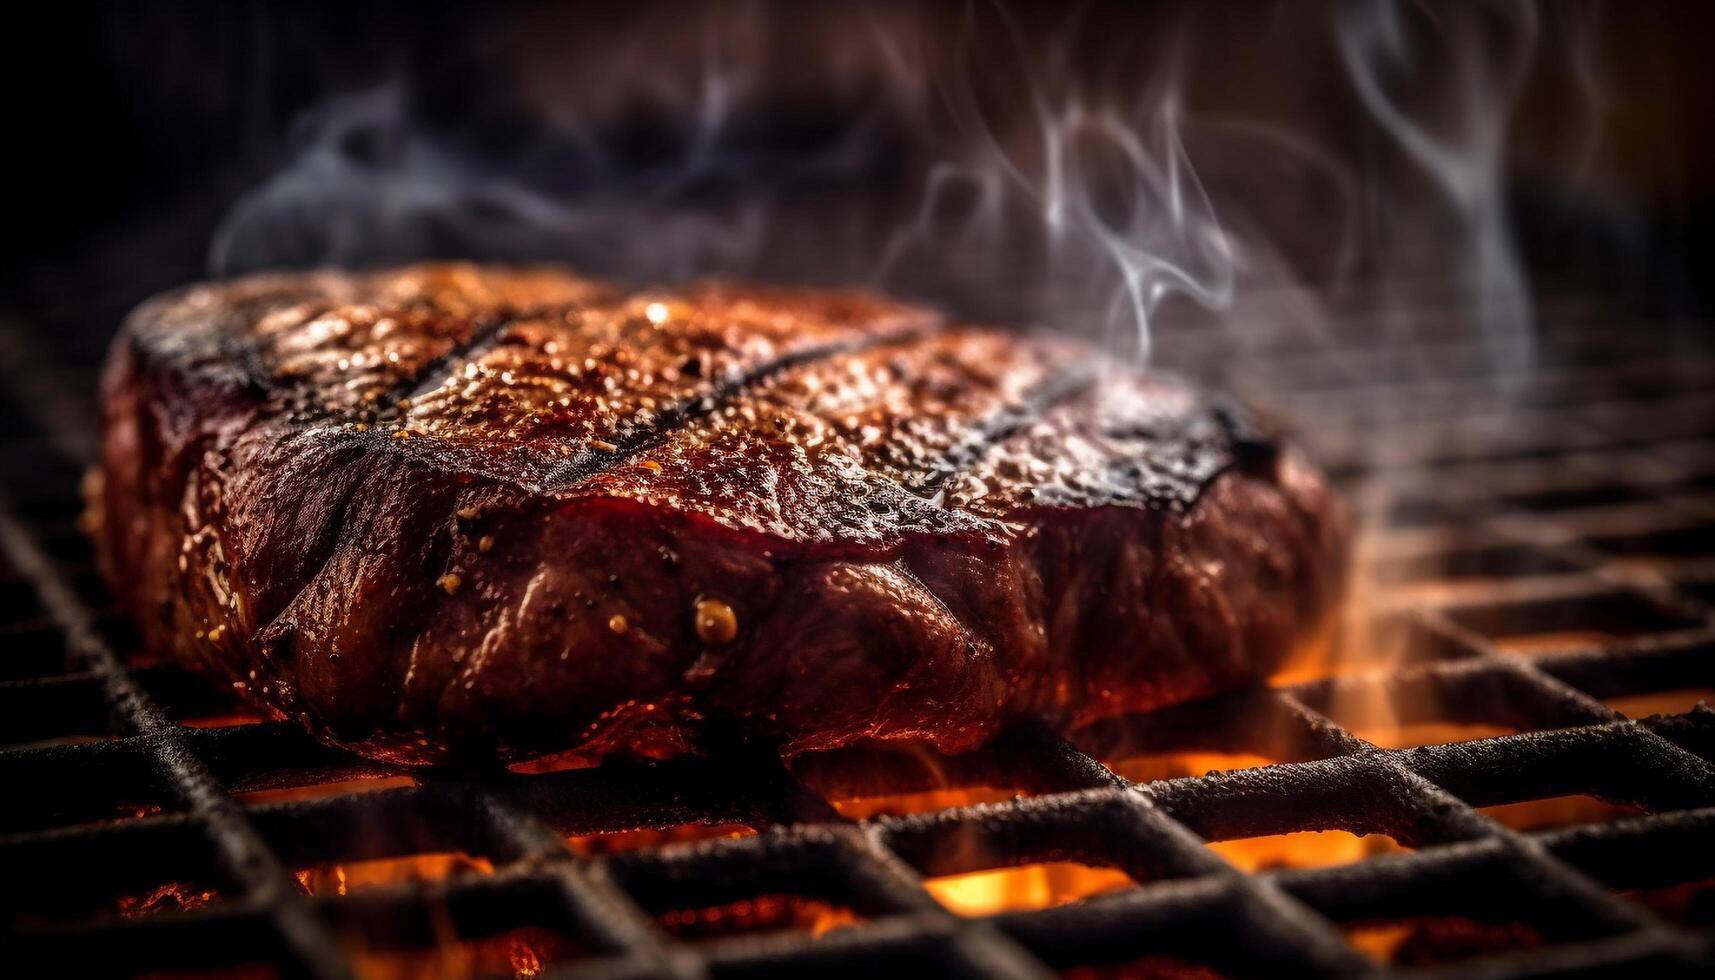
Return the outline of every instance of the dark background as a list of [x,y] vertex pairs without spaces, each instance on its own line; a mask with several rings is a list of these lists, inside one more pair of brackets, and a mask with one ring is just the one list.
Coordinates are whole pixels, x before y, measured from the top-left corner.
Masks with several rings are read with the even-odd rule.
[[[3,61],[12,137],[4,157],[14,197],[0,276],[0,312],[64,342],[98,347],[124,310],[153,292],[207,275],[209,236],[238,197],[279,167],[291,148],[293,120],[330,95],[391,79],[406,79],[425,120],[451,119],[502,153],[534,110],[515,95],[519,67],[548,63],[562,83],[592,93],[627,82],[601,73],[614,36],[659,36],[662,63],[671,64],[702,29],[691,5],[387,4],[348,0],[336,3],[45,5],[14,15]],[[1614,292],[1657,317],[1707,312],[1712,289],[1705,271],[1715,195],[1715,100],[1708,40],[1715,35],[1711,4],[1628,1],[1601,8],[1565,5],[1544,18],[1543,57],[1512,126],[1508,202],[1535,285],[1570,282]],[[1364,155],[1366,146],[1320,38],[1325,4],[1245,3],[1192,13],[1190,6],[1096,4],[1083,9],[1092,73],[1127,63],[1125,51],[1102,53],[1125,39],[1152,37],[1197,19],[1189,99],[1288,120]],[[818,84],[812,55],[770,76],[779,89],[747,119],[744,139],[772,148],[813,142],[845,108],[845,93]],[[759,16],[778,19],[776,50],[792,54],[800,31],[835,40],[862,16],[926,20],[932,34],[956,30],[960,5],[829,4],[808,16],[790,5],[759,6]],[[638,160],[683,137],[671,119],[630,120],[621,100],[600,110]],[[1594,59],[1580,69],[1558,51],[1556,17],[1574,7],[1599,23]],[[1577,153],[1571,121],[1585,112],[1592,77],[1605,112],[1604,130],[1589,153]],[[1045,36],[1066,8],[1023,4],[1009,8],[1026,38]],[[875,165],[886,169],[889,151],[884,140]],[[457,253],[457,241],[428,249]]]

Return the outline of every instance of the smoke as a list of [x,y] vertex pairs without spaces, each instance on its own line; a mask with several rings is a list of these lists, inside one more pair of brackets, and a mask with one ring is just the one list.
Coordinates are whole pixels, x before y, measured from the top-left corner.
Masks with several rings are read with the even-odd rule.
[[238,201],[213,238],[209,262],[217,275],[268,267],[321,265],[362,266],[432,257],[475,257],[507,260],[552,259],[622,271],[647,279],[671,279],[723,270],[739,272],[758,250],[767,200],[761,191],[719,208],[690,203],[687,189],[722,176],[701,127],[719,127],[718,85],[684,150],[684,159],[665,169],[618,176],[594,150],[574,162],[594,186],[563,196],[533,176],[527,166],[483,160],[414,120],[406,86],[394,83],[330,100],[304,118],[293,163]]
[[1531,356],[1529,290],[1506,218],[1509,113],[1532,66],[1539,28],[1534,8],[1520,2],[1424,6],[1382,0],[1330,6],[1135,14],[1092,7],[1057,13],[995,5],[945,9],[879,5],[645,7],[631,20],[584,23],[549,14],[482,38],[483,70],[461,65],[457,82],[413,73],[315,105],[299,121],[281,167],[235,204],[210,244],[210,271],[223,276],[266,267],[361,266],[432,257],[559,261],[622,281],[661,282],[708,275],[871,286],[944,304],[966,316],[1081,332],[1134,359],[1149,358],[1164,323],[1196,323],[1244,338],[1266,304],[1270,329],[1316,329],[1353,285],[1448,282],[1468,301],[1494,358],[1518,364]]
[[1536,8],[1525,0],[1498,0],[1440,9],[1390,0],[1354,5],[1336,19],[1338,48],[1357,95],[1376,123],[1431,180],[1452,222],[1453,277],[1496,363],[1518,368],[1530,362],[1534,337],[1528,288],[1508,222],[1506,204],[1506,157],[1511,111],[1535,61],[1538,28]]
[[[950,46],[952,70],[939,73],[940,92],[956,125],[957,139],[937,148],[939,157],[924,181],[918,208],[889,243],[876,278],[885,282],[904,265],[953,261],[958,278],[1004,294],[1015,309],[1069,328],[1099,333],[1111,347],[1148,359],[1151,317],[1164,299],[1179,295],[1211,308],[1224,307],[1232,297],[1237,256],[1182,141],[1180,42],[1169,44],[1163,69],[1129,86],[1102,90],[1083,76],[1070,33],[1029,44],[1002,8],[1000,42],[964,31]],[[998,114],[984,107],[982,83],[995,72],[1015,74],[1019,85]],[[903,82],[933,76],[933,70],[918,60]],[[911,62],[894,47],[888,46],[896,72]],[[962,193],[970,203],[961,212],[956,202]]]

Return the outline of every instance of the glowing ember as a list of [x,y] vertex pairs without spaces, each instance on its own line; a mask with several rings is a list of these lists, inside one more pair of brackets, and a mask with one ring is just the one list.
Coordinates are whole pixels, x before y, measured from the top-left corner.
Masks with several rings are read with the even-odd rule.
[[958,788],[907,793],[865,796],[831,800],[833,807],[844,817],[861,820],[882,816],[899,816],[969,806],[981,803],[998,803],[1008,801],[1021,794],[1017,790],[982,787]]
[[159,803],[139,804],[121,804],[115,807],[112,814],[97,822],[106,823],[117,822],[154,816],[163,813],[164,809]]
[[1188,752],[1169,754],[1135,756],[1109,763],[1110,769],[1132,782],[1147,782],[1186,777],[1201,777],[1215,771],[1229,771],[1253,768],[1270,764],[1275,761],[1264,756],[1252,753]]
[[1401,852],[1406,849],[1388,836],[1377,834],[1361,836],[1343,831],[1307,831],[1209,843],[1208,847],[1231,864],[1247,872],[1254,872],[1285,868],[1320,867],[1350,863],[1381,855]]
[[1715,688],[1693,688],[1654,693],[1630,695],[1606,699],[1603,703],[1631,718],[1643,718],[1655,715],[1679,714],[1691,711],[1701,702],[1715,703]]
[[1520,923],[1489,923],[1456,917],[1425,917],[1397,921],[1355,924],[1346,928],[1347,941],[1380,964],[1404,966],[1427,966],[1534,948],[1542,944],[1543,938],[1536,930]]
[[1010,910],[1046,908],[1065,904],[1099,894],[1137,887],[1137,883],[1122,871],[1070,862],[1048,862],[928,879],[924,884],[928,891],[949,910],[965,916],[982,916]]
[[209,905],[219,897],[218,891],[199,887],[183,882],[171,882],[162,885],[142,896],[123,896],[117,900],[117,911],[122,917],[130,918],[169,912],[188,911]]
[[442,852],[400,857],[326,864],[299,870],[296,877],[305,894],[317,896],[344,895],[364,889],[382,886],[441,880],[456,876],[491,873],[493,868],[489,860],[460,853]]
[[703,939],[738,934],[789,930],[806,932],[813,936],[820,936],[832,930],[856,924],[861,918],[850,909],[818,899],[794,895],[767,895],[711,907],[669,911],[659,918],[665,930],[682,939]]
[[585,953],[579,946],[561,935],[536,927],[523,927],[493,935],[469,939],[450,936],[433,946],[418,948],[385,948],[355,943],[347,948],[357,967],[356,974],[366,980],[434,980],[445,977],[499,977],[530,978],[538,976],[549,967],[575,958]]
[[1642,809],[1629,805],[1609,803],[1588,795],[1569,795],[1558,797],[1477,808],[1479,812],[1515,830],[1536,830],[1556,827],[1603,823],[1645,814]]
[[523,775],[539,775],[564,771],[591,768],[594,764],[587,756],[571,753],[567,753],[519,762],[510,763],[506,767],[509,771]]
[[1620,893],[1644,905],[1663,918],[1673,922],[1691,926],[1704,927],[1715,925],[1715,880],[1704,880],[1659,888]]
[[234,798],[246,804],[257,805],[315,799],[396,788],[406,788],[417,785],[414,777],[401,776],[360,778],[307,785],[255,790],[234,793]]
[[1514,728],[1482,723],[1448,722],[1435,721],[1397,724],[1374,727],[1354,727],[1353,733],[1383,748],[1404,748],[1489,738],[1517,734]]

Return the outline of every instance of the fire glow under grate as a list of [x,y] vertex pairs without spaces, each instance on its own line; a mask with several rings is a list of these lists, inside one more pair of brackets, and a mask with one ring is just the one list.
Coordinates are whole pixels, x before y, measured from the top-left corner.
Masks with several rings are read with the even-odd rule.
[[0,649],[0,850],[5,960],[24,974],[419,975],[632,977],[906,975],[1085,978],[1441,971],[1491,976],[1703,973],[1715,968],[1715,711],[1697,703],[1715,691],[1715,359],[1662,328],[1623,329],[1574,309],[1553,314],[1532,369],[1504,369],[1456,332],[1385,345],[1358,339],[1264,346],[1228,364],[1216,336],[1163,337],[1158,349],[1289,416],[1368,517],[1353,616],[1328,647],[1264,689],[1099,724],[1065,739],[1027,726],[966,757],[852,750],[782,762],[758,749],[648,766],[476,774],[392,769],[318,745],[293,723],[259,720],[174,668],[133,662],[127,626],[111,618],[80,532],[76,486],[91,434],[37,390],[92,391],[88,372],[16,355],[4,430]]

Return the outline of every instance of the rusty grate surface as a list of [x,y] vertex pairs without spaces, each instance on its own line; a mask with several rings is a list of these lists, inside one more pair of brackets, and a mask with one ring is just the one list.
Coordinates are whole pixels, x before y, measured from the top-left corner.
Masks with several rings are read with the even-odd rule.
[[[1370,519],[1359,608],[1323,659],[1267,688],[1098,725],[1067,738],[1025,727],[959,759],[844,751],[783,764],[763,753],[537,774],[402,772],[323,748],[290,723],[252,719],[172,667],[132,663],[128,629],[109,614],[77,522],[76,484],[91,434],[62,392],[88,390],[88,374],[8,348],[7,407],[1,414],[0,757],[3,959],[22,972],[372,976],[470,974],[623,977],[948,975],[992,977],[1418,973],[1499,976],[1707,973],[1715,964],[1715,711],[1696,702],[1715,691],[1715,358],[1676,332],[1572,313],[1547,333],[1530,369],[1500,363],[1466,337],[1423,333],[1410,341],[1262,345],[1233,361],[1209,337],[1162,343],[1186,362],[1291,414]],[[1047,883],[1066,864],[1109,870],[1088,896],[1033,887],[1037,907],[987,908],[967,903],[972,873],[1018,867]],[[1341,863],[1283,867],[1245,848],[1311,830],[1350,845]],[[363,869],[402,858],[435,872],[363,886]],[[1534,812],[1527,800],[1583,802]]]

